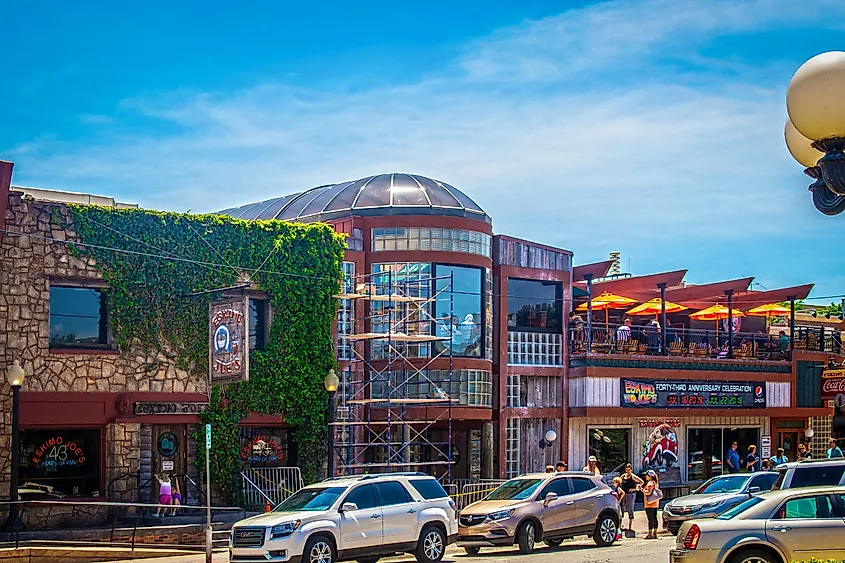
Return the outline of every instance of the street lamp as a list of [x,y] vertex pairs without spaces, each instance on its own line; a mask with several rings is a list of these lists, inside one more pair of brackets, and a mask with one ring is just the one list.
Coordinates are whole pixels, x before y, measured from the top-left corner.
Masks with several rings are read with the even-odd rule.
[[328,418],[329,425],[328,440],[328,450],[327,473],[329,478],[334,477],[334,428],[333,424],[335,416],[335,394],[339,385],[339,379],[335,373],[334,369],[330,369],[324,380],[324,386],[329,395],[328,404],[329,411]]
[[549,429],[545,434],[543,439],[540,440],[539,444],[540,450],[548,447],[552,447],[553,443],[557,437],[557,432],[553,429]]
[[803,64],[794,75],[788,87],[786,101],[789,118],[785,130],[785,140],[790,153],[798,162],[806,167],[805,174],[816,180],[809,186],[816,209],[827,215],[836,215],[845,211],[845,95],[845,51],[832,51],[815,56]]
[[3,525],[4,531],[12,531],[18,529],[20,522],[18,514],[18,505],[13,503],[18,500],[19,442],[19,404],[20,390],[25,378],[25,372],[16,359],[7,372],[7,380],[12,390],[12,423],[10,491],[9,500],[14,504],[10,504],[8,520]]

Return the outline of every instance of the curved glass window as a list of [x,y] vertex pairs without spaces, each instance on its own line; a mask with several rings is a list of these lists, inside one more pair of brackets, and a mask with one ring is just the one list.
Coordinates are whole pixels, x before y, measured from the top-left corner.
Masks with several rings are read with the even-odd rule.
[[[430,300],[432,287],[431,263],[389,263],[373,264],[371,282],[377,295],[396,294]],[[418,303],[393,303],[382,301],[371,301],[371,330],[378,333],[401,332],[411,335],[421,335],[430,334],[431,326],[431,300]],[[408,357],[429,357],[431,350],[430,342],[411,342],[407,343],[393,342],[392,346]],[[388,342],[384,340],[374,340],[371,344],[372,358],[386,358]]]
[[482,268],[451,266],[436,264],[435,269],[435,301],[436,335],[451,339],[435,342],[435,354],[443,351],[447,353],[450,346],[453,356],[483,358],[484,328],[484,304]]
[[401,251],[410,250],[459,252],[484,256],[489,258],[491,254],[491,236],[482,232],[463,229],[416,227],[395,227],[391,228],[378,228],[372,229],[372,251]]

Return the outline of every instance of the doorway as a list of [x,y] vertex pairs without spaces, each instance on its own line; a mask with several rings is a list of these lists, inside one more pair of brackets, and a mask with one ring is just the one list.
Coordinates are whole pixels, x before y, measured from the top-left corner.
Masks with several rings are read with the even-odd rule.
[[735,441],[738,445],[737,450],[740,460],[744,461],[750,445],[757,445],[759,450],[760,428],[737,428],[688,428],[687,461],[688,481],[702,481],[729,472],[725,461],[728,451]]
[[[152,474],[160,476],[169,475],[174,492],[179,490],[184,500],[186,498],[187,484],[186,480],[187,468],[187,424],[175,424],[171,425],[154,425],[152,429]],[[160,495],[158,481],[153,477],[151,484],[153,495],[152,501],[157,503]]]
[[[777,430],[777,448],[783,448],[784,454],[788,459],[790,461],[796,461],[797,447],[800,442],[800,438],[801,434],[797,431],[793,430]],[[773,456],[776,455],[777,449],[771,452]]]

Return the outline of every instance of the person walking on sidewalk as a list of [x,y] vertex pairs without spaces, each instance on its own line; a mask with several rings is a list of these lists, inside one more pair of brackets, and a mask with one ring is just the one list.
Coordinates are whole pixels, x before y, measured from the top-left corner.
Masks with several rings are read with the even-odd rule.
[[740,458],[738,452],[737,453],[738,444],[737,442],[733,442],[725,457],[725,460],[728,467],[728,473],[733,474],[738,473],[740,468]]
[[623,473],[620,477],[621,481],[620,488],[625,494],[621,499],[621,509],[624,517],[626,512],[628,516],[628,526],[626,530],[633,531],[634,509],[635,507],[636,493],[645,482],[633,472],[632,463],[627,463]]
[[829,448],[826,455],[828,459],[839,458],[843,458],[843,453],[841,449],[837,444],[837,438],[830,438],[829,443]]
[[750,445],[748,448],[748,452],[746,458],[746,467],[748,472],[755,472],[760,471],[760,459],[756,452],[757,450],[756,445]]
[[648,521],[649,532],[645,539],[657,539],[659,502],[662,497],[662,492],[659,487],[659,483],[657,473],[650,469],[646,474],[646,481],[642,488],[644,499],[645,510]]

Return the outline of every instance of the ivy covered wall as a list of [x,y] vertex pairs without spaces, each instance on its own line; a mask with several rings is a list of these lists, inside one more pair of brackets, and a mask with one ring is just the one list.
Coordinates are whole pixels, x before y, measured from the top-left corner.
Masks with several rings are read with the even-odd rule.
[[[74,254],[93,259],[109,287],[109,313],[117,344],[123,352],[134,346],[165,354],[182,368],[199,376],[207,373],[208,335],[208,305],[215,295],[189,295],[248,282],[267,294],[273,314],[264,349],[250,352],[250,381],[214,388],[204,422],[213,424],[211,467],[212,477],[223,491],[233,496],[235,477],[240,467],[237,424],[252,411],[264,414],[282,414],[293,429],[293,437],[299,448],[299,463],[306,481],[316,479],[325,454],[326,420],[326,394],[322,382],[327,372],[336,365],[332,327],[338,305],[332,295],[339,290],[344,240],[327,225],[290,223],[279,221],[245,221],[217,215],[196,215],[72,205],[70,224],[62,226],[76,232],[84,245],[71,247]],[[204,450],[198,463],[204,468]],[[57,223],[64,220],[60,214],[54,215]]]

